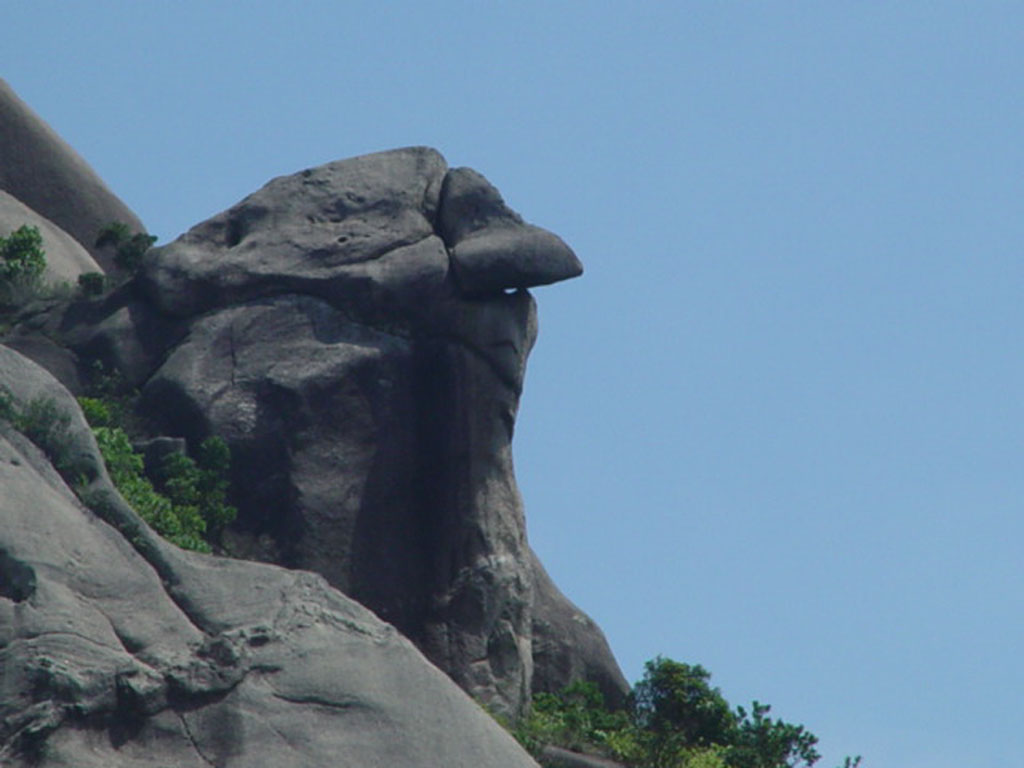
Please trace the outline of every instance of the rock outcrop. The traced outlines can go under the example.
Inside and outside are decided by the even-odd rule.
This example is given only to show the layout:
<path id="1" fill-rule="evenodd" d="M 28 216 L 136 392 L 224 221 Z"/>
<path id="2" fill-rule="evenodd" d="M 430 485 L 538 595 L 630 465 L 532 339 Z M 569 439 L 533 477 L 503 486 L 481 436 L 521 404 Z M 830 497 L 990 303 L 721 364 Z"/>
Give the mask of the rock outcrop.
<path id="1" fill-rule="evenodd" d="M 545 619 L 535 623 L 536 567 L 527 542 L 522 506 L 513 473 L 510 442 L 529 351 L 536 335 L 536 304 L 524 287 L 579 273 L 579 262 L 559 238 L 522 222 L 478 173 L 449 169 L 437 151 L 411 148 L 340 161 L 281 178 L 149 255 L 134 298 L 81 336 L 81 347 L 103 354 L 142 389 L 141 411 L 163 432 L 196 442 L 213 433 L 228 440 L 235 458 L 239 521 L 228 533 L 229 548 L 237 554 L 314 571 L 394 624 L 464 688 L 505 714 L 518 714 L 534 687 L 557 688 L 592 670 L 615 702 L 626 687 L 600 632 L 543 580 Z M 455 253 L 465 243 L 476 243 L 471 285 L 460 275 Z M 547 635 L 542 676 L 534 681 L 534 626 Z M 548 628 L 575 633 L 559 640 Z M 526 242 L 517 265 L 515 243 Z M 497 261 L 487 277 L 488 253 Z"/>
<path id="2" fill-rule="evenodd" d="M 627 686 L 599 628 L 558 591 L 530 549 L 512 463 L 511 442 L 527 358 L 537 333 L 536 303 L 527 289 L 580 274 L 580 262 L 558 236 L 522 221 L 480 173 L 450 168 L 438 152 L 420 146 L 340 161 L 279 178 L 165 246 L 149 251 L 138 276 L 101 298 L 46 305 L 16 319 L 0 346 L 0 381 L 25 399 L 39 387 L 68 409 L 91 500 L 105 494 L 99 517 L 88 512 L 35 449 L 7 426 L 0 433 L 0 648 L 5 675 L 0 695 L 0 734 L 25 755 L 44 744 L 49 765 L 138 765 L 151 758 L 175 764 L 318 765 L 335 748 L 352 765 L 528 765 L 532 763 L 422 657 L 495 712 L 516 718 L 534 691 L 553 691 L 581 678 L 597 681 L 611 704 L 622 702 Z M 232 449 L 232 495 L 240 516 L 223 534 L 224 559 L 184 553 L 156 538 L 111 490 L 90 438 L 65 390 L 17 356 L 14 349 L 36 361 L 75 392 L 97 360 L 141 392 L 137 414 L 160 445 L 220 435 Z M 47 164 L 77 168 L 73 153 L 5 87 L 0 87 L 0 127 Z M 43 173 L 56 199 L 93 198 L 105 211 L 81 230 L 126 217 L 82 175 Z M 29 161 L 21 157 L 18 173 L 0 174 L 0 186 L 89 245 L 30 182 Z"/>
<path id="3" fill-rule="evenodd" d="M 286 768 L 290 766 L 537 767 L 513 739 L 393 628 L 314 574 L 269 565 L 182 552 L 154 535 L 116 493 L 106 474 L 91 435 L 72 396 L 40 367 L 0 345 L 0 384 L 20 402 L 45 396 L 70 418 L 61 442 L 71 466 L 88 482 L 78 496 L 91 499 L 94 511 L 86 509 L 38 448 L 0 420 L 0 727 L 0 764 L 14 768 L 124 768 L 160 765 Z"/>
<path id="4" fill-rule="evenodd" d="M 46 254 L 46 271 L 43 278 L 47 282 L 76 284 L 79 275 L 90 272 L 102 272 L 102 270 L 86 249 L 76 240 L 59 227 L 27 206 L 19 200 L 0 190 L 0 236 L 5 236 L 24 225 L 36 227 L 40 232 L 43 248 Z"/>
<path id="5" fill-rule="evenodd" d="M 111 257 L 95 248 L 94 243 L 101 228 L 114 221 L 123 222 L 134 231 L 143 232 L 144 228 L 137 216 L 113 193 L 81 156 L 26 104 L 19 98 L 4 80 L 0 78 L 0 188 L 67 232 L 89 251 L 106 272 L 114 269 Z"/>

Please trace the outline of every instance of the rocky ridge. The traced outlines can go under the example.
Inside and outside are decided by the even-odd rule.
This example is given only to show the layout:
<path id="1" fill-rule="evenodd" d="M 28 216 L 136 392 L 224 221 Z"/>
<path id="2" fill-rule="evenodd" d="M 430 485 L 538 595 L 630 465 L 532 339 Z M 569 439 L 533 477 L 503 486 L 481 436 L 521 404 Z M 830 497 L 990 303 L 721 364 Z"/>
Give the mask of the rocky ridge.
<path id="1" fill-rule="evenodd" d="M 339 161 L 281 178 L 148 255 L 140 275 L 103 299 L 51 306 L 18 323 L 1 342 L 0 380 L 23 398 L 31 395 L 13 370 L 38 383 L 43 376 L 13 350 L 32 358 L 76 392 L 91 361 L 100 360 L 142 391 L 139 408 L 154 434 L 183 438 L 193 447 L 210 434 L 222 436 L 232 448 L 234 497 L 241 514 L 222 542 L 231 554 L 284 567 L 183 553 L 155 537 L 109 489 L 101 466 L 93 478 L 115 501 L 99 519 L 82 506 L 22 436 L 4 429 L 11 481 L 0 486 L 0 515 L 21 524 L 4 527 L 0 567 L 11 587 L 0 589 L 0 658 L 6 671 L 53 658 L 25 618 L 38 604 L 85 630 L 60 637 L 77 665 L 66 697 L 60 681 L 37 686 L 27 678 L 0 693 L 0 711 L 7 734 L 38 734 L 54 755 L 96 748 L 96 765 L 131 765 L 157 743 L 216 765 L 254 765 L 256 754 L 279 754 L 277 765 L 317 765 L 335 747 L 356 765 L 520 765 L 529 759 L 496 736 L 475 705 L 448 690 L 419 652 L 487 707 L 514 717 L 527 705 L 531 691 L 555 690 L 578 678 L 596 680 L 612 703 L 620 702 L 627 686 L 598 627 L 558 591 L 529 547 L 509 447 L 528 355 L 536 334 L 536 305 L 527 288 L 579 275 L 579 261 L 557 236 L 524 222 L 478 172 L 450 168 L 434 149 L 410 148 Z M 122 582 L 153 626 L 172 626 L 144 656 L 150 671 L 122 674 L 140 659 L 132 631 L 102 629 L 113 609 L 92 600 Z M 304 736 L 275 720 L 286 745 L 339 726 L 343 734 L 289 753 L 254 724 L 283 701 L 270 681 L 292 680 L 289 706 L 331 716 Z M 33 497 L 89 540 L 98 557 L 71 556 L 79 533 L 39 544 Z M 422 750 L 422 740 L 450 743 L 425 726 L 464 731 L 471 721 L 475 747 L 407 759 L 388 749 Z M 245 737 L 228 747 L 194 740 L 206 715 Z M 55 380 L 44 380 L 73 416 L 84 455 L 96 457 L 74 403 Z M 66 600 L 43 602 L 45 591 L 27 590 L 26 570 L 51 577 Z M 102 673 L 90 671 L 94 645 L 113 648 Z M 91 573 L 89 562 L 107 562 L 119 551 L 119 574 Z M 86 580 L 70 585 L 58 562 L 74 563 Z M 390 724 L 356 746 L 369 722 Z M 48 131 L 21 121 L 21 133 L 46 137 Z M 176 682 L 180 665 L 195 670 L 191 683 Z M 446 711 L 426 716 L 433 695 Z M 311 649 L 331 672 L 321 679 Z M 196 698 L 179 697 L 182 686 L 197 688 Z M 17 199 L 7 174 L 0 186 Z M 336 716 L 361 725 L 335 726 Z M 407 697 L 404 684 L 424 691 Z"/>

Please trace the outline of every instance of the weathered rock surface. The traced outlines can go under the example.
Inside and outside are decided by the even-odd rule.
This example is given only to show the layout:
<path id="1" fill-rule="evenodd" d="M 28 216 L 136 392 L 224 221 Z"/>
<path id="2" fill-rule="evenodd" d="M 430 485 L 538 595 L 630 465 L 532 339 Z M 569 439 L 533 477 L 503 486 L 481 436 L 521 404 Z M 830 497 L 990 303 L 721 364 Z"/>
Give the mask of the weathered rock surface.
<path id="1" fill-rule="evenodd" d="M 19 98 L 4 80 L 0 78 L 0 188 L 64 230 L 89 251 L 106 272 L 115 269 L 110 256 L 97 250 L 93 245 L 101 228 L 114 221 L 121 221 L 140 233 L 145 229 L 136 215 L 113 193 L 79 154 L 54 132 L 50 126 Z"/>
<path id="2" fill-rule="evenodd" d="M 420 146 L 335 162 L 278 179 L 168 245 L 149 252 L 138 278 L 101 299 L 77 301 L 65 310 L 42 309 L 19 321 L 6 339 L 75 388 L 79 361 L 102 361 L 143 392 L 139 407 L 156 437 L 183 438 L 194 447 L 211 433 L 227 439 L 233 454 L 233 495 L 241 513 L 223 540 L 229 554 L 311 571 L 390 622 L 465 690 L 499 712 L 515 717 L 535 690 L 554 690 L 581 676 L 596 680 L 614 703 L 627 688 L 599 629 L 556 590 L 530 551 L 512 465 L 511 439 L 528 356 L 536 335 L 536 305 L 526 288 L 578 275 L 582 266 L 557 236 L 523 222 L 484 178 L 470 169 L 451 170 L 438 152 Z M 3 153 L 17 145 L 43 169 L 38 178 L 0 156 L 0 186 L 82 239 L 113 218 L 136 225 L 86 178 L 92 171 L 4 86 L 0 91 Z M 256 566 L 209 565 L 161 544 L 145 544 L 146 558 L 167 585 L 186 581 L 202 593 L 205 575 Z M 144 738 L 156 745 L 178 726 L 148 718 Z M 183 609 L 200 633 L 215 633 L 193 614 L 201 598 L 188 595 Z M 224 602 L 231 602 L 230 586 L 211 586 Z M 246 605 L 249 586 L 239 585 L 237 599 Z M 401 717 L 420 718 L 412 704 Z"/>
<path id="3" fill-rule="evenodd" d="M 444 766 L 525 768 L 536 765 L 500 727 L 394 629 L 314 575 L 263 564 L 185 553 L 161 540 L 140 521 L 109 484 L 90 433 L 71 395 L 41 368 L 0 345 L 0 382 L 21 402 L 44 395 L 71 417 L 64 441 L 70 462 L 88 481 L 82 495 L 93 499 L 96 513 L 84 508 L 38 448 L 4 422 L 0 426 L 0 764 L 15 767 L 121 768 L 164 765 L 285 768 L 289 766 Z"/>
<path id="4" fill-rule="evenodd" d="M 276 179 L 228 210 L 196 226 L 173 243 L 150 252 L 135 291 L 110 300 L 104 315 L 64 323 L 64 334 L 84 356 L 104 358 L 142 389 L 141 410 L 164 433 L 197 442 L 214 433 L 232 446 L 239 520 L 226 534 L 226 544 L 236 554 L 315 571 L 396 626 L 466 690 L 505 714 L 518 714 L 532 691 L 559 688 L 584 673 L 598 680 L 614 702 L 627 688 L 599 630 L 542 578 L 542 619 L 535 621 L 536 567 L 527 543 L 522 504 L 514 479 L 510 443 L 528 355 L 536 334 L 536 303 L 521 286 L 577 274 L 579 264 L 565 245 L 554 270 L 539 272 L 533 250 L 512 248 L 501 256 L 505 265 L 469 287 L 457 275 L 452 244 L 540 233 L 561 244 L 555 236 L 524 224 L 479 173 L 449 169 L 439 153 L 421 146 L 345 160 Z M 543 662 L 540 677 L 533 672 L 537 649 Z"/>
<path id="5" fill-rule="evenodd" d="M 521 217 L 506 206 L 500 194 L 482 175 L 469 168 L 458 168 L 447 172 L 441 194 L 440 230 L 450 250 L 453 268 L 460 287 L 465 294 L 488 294 L 506 288 L 525 288 L 552 283 L 582 274 L 582 265 L 569 247 L 559 238 L 549 231 L 524 223 Z"/>
<path id="6" fill-rule="evenodd" d="M 618 707 L 625 705 L 625 694 L 629 687 L 617 664 L 600 627 L 564 595 L 553 582 L 535 554 L 531 552 L 534 582 L 534 601 L 532 617 L 532 644 L 534 668 L 534 690 L 555 693 L 577 680 L 588 680 L 597 683 L 609 706 Z"/>
<path id="7" fill-rule="evenodd" d="M 82 273 L 103 271 L 85 248 L 62 229 L 34 211 L 19 200 L 6 192 L 0 191 L 0 236 L 5 236 L 24 225 L 34 226 L 39 229 L 46 257 L 46 269 L 43 280 L 53 283 L 66 282 L 76 284 L 78 276 Z"/>

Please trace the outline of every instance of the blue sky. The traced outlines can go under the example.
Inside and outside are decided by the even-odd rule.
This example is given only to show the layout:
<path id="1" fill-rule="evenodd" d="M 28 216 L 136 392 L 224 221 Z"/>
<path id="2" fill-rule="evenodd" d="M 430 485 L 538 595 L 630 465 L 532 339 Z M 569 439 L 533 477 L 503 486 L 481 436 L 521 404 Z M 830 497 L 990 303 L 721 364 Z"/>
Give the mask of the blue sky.
<path id="1" fill-rule="evenodd" d="M 71 143 L 164 242 L 279 175 L 337 158 L 409 144 L 428 144 L 487 175 L 527 219 L 556 231 L 574 247 L 588 270 L 580 280 L 537 290 L 542 333 L 531 363 L 514 450 L 533 544 L 564 591 L 601 622 L 630 680 L 657 653 L 705 665 L 734 704 L 757 698 L 821 736 L 822 768 L 860 752 L 869 768 L 1013 764 L 1024 752 L 1022 715 L 1024 427 L 1024 215 L 1024 8 L 1012 2 L 436 2 L 36 2 L 6 7 L 0 33 L 0 75 Z"/>

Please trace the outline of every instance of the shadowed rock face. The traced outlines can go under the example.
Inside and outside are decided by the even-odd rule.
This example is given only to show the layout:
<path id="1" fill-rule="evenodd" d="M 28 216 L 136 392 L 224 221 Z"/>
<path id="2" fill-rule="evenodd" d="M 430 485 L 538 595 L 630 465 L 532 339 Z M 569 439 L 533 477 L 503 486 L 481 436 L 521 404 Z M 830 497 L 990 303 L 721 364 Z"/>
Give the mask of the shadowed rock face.
<path id="1" fill-rule="evenodd" d="M 389 625 L 315 575 L 252 562 L 185 553 L 154 535 L 112 489 L 91 434 L 72 396 L 43 369 L 0 344 L 0 383 L 20 402 L 48 396 L 70 418 L 63 443 L 94 504 L 95 514 L 82 505 L 36 446 L 0 420 L 0 754 L 0 765 L 22 768 L 137 768 L 160 765 L 277 768 L 336 765 L 372 768 L 379 766 L 537 768 L 527 754 L 486 714 Z"/>
<path id="2" fill-rule="evenodd" d="M 114 221 L 121 221 L 137 232 L 145 231 L 143 225 L 132 211 L 116 197 L 79 154 L 62 139 L 16 95 L 6 82 L 0 79 L 0 190 L 5 191 L 68 233 L 87 249 L 105 270 L 110 271 L 113 267 L 110 255 L 95 250 L 94 243 L 101 228 Z"/>
<path id="3" fill-rule="evenodd" d="M 467 169 L 449 170 L 440 154 L 427 148 L 410 148 L 336 162 L 279 179 L 151 254 L 139 283 L 139 297 L 88 330 L 86 344 L 109 355 L 143 389 L 142 410 L 166 433 L 198 441 L 210 434 L 222 435 L 233 448 L 240 518 L 226 538 L 236 554 L 315 571 L 398 627 L 464 688 L 500 711 L 516 714 L 528 699 L 533 681 L 534 627 L 553 628 L 557 622 L 535 622 L 536 568 L 526 540 L 522 506 L 513 473 L 510 443 L 529 352 L 536 336 L 536 306 L 526 287 L 580 274 L 580 264 L 562 240 L 519 219 L 481 175 Z M 547 665 L 541 689 L 561 687 L 590 666 L 606 670 L 599 678 L 614 701 L 626 687 L 599 630 L 592 627 L 600 658 L 575 665 Z"/>
<path id="4" fill-rule="evenodd" d="M 582 676 L 598 681 L 613 704 L 627 687 L 599 629 L 557 590 L 529 548 L 509 449 L 528 356 L 536 335 L 536 307 L 528 288 L 579 275 L 582 266 L 559 237 L 524 222 L 478 172 L 449 168 L 437 151 L 412 148 L 336 162 L 279 179 L 150 255 L 140 276 L 101 300 L 46 304 L 20 315 L 0 346 L 0 382 L 22 402 L 44 395 L 70 415 L 67 449 L 97 514 L 85 509 L 40 451 L 0 419 L 0 764 L 19 766 L 266 765 L 530 766 L 532 761 L 421 654 L 494 710 L 515 716 L 534 690 L 555 690 Z M 103 360 L 143 391 L 140 408 L 158 435 L 195 443 L 213 433 L 229 440 L 240 518 L 224 537 L 231 554 L 300 569 L 184 553 L 155 536 L 113 490 L 77 405 L 61 384 L 22 355 L 32 358 L 73 390 L 80 385 L 81 361 Z M 69 279 L 93 266 L 61 228 L 90 250 L 98 228 L 115 219 L 143 228 L 71 149 L 0 81 L 0 189 L 8 212 L 43 215 Z"/>

